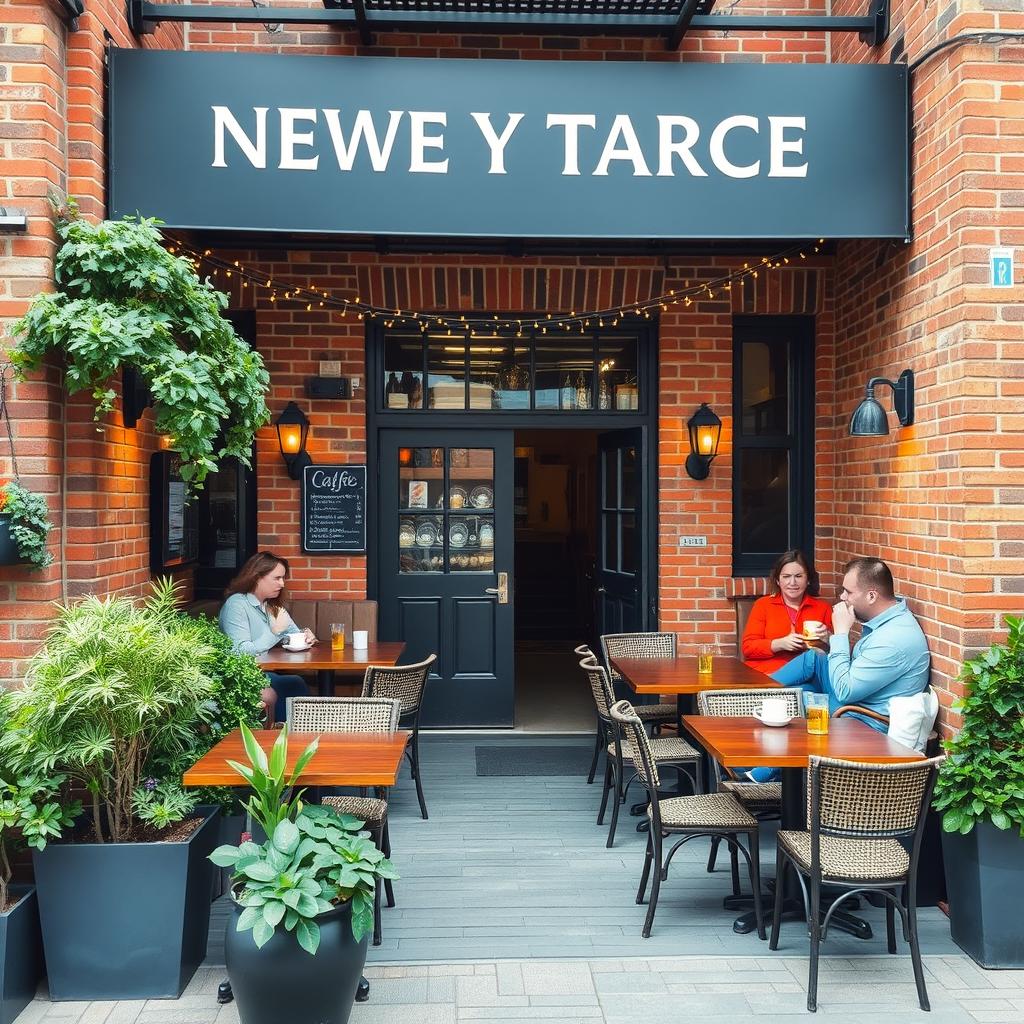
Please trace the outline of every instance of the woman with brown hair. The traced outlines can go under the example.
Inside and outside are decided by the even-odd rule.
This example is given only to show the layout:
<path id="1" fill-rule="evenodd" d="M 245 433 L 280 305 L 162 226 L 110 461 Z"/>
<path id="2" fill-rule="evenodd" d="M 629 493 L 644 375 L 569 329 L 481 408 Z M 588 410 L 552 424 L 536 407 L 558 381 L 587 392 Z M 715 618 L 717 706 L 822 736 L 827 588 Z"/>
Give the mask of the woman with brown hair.
<path id="1" fill-rule="evenodd" d="M 289 571 L 288 561 L 269 552 L 260 552 L 248 560 L 226 590 L 227 597 L 219 615 L 219 627 L 234 643 L 236 650 L 256 655 L 262 654 L 283 641 L 290 634 L 301 633 L 309 645 L 319 642 L 310 629 L 300 630 L 283 605 L 285 585 Z M 267 676 L 270 686 L 263 691 L 263 699 L 275 721 L 285 721 L 286 697 L 308 695 L 308 688 L 301 676 L 268 672 Z"/>
<path id="2" fill-rule="evenodd" d="M 794 549 L 785 552 L 777 559 L 769 574 L 771 593 L 754 602 L 741 642 L 743 657 L 747 665 L 766 674 L 773 673 L 815 643 L 825 640 L 831 625 L 831 606 L 816 597 L 819 577 L 812 564 L 800 550 Z"/>

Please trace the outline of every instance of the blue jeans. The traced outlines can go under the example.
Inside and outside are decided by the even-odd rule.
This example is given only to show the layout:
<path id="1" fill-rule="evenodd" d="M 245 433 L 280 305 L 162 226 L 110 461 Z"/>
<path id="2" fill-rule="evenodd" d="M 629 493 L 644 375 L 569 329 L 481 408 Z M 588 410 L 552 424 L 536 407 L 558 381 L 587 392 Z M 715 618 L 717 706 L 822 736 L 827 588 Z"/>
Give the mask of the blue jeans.
<path id="1" fill-rule="evenodd" d="M 306 683 L 299 675 L 268 672 L 266 674 L 269 683 L 277 695 L 274 712 L 274 722 L 282 722 L 286 720 L 286 698 L 296 696 L 306 696 L 310 693 Z"/>
<path id="2" fill-rule="evenodd" d="M 789 688 L 800 688 L 810 692 L 829 693 L 828 657 L 808 649 L 769 676 Z M 759 783 L 777 781 L 781 778 L 781 772 L 778 768 L 756 767 L 749 769 L 735 769 L 740 776 L 748 775 L 751 780 Z"/>

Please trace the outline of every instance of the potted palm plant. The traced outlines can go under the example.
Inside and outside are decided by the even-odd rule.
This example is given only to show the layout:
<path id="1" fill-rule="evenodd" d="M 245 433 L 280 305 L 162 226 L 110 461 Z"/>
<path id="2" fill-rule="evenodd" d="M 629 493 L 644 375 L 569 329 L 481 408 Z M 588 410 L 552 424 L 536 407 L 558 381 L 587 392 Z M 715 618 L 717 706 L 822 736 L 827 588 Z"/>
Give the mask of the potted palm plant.
<path id="1" fill-rule="evenodd" d="M 34 997 L 38 982 L 43 972 L 43 961 L 36 896 L 34 886 L 12 884 L 14 858 L 25 849 L 43 850 L 49 840 L 59 837 L 63 829 L 71 824 L 78 810 L 76 804 L 61 805 L 56 798 L 65 779 L 61 776 L 44 777 L 36 773 L 15 770 L 6 758 L 0 758 L 0 1024 L 11 1024 Z M 7 695 L 0 690 L 0 729 L 4 726 Z"/>
<path id="2" fill-rule="evenodd" d="M 181 631 L 174 584 L 161 580 L 146 601 L 90 597 L 60 609 L 42 648 L 31 660 L 25 686 L 10 693 L 10 718 L 0 746 L 16 770 L 65 775 L 73 789 L 86 794 L 86 810 L 73 833 L 32 853 L 51 998 L 81 1000 L 178 996 L 205 954 L 212 876 L 208 855 L 217 843 L 216 809 L 196 807 L 196 797 L 182 790 L 175 776 L 155 777 L 153 765 L 171 763 L 191 746 L 196 730 L 212 720 L 215 684 L 203 667 L 213 651 Z"/>
<path id="3" fill-rule="evenodd" d="M 965 662 L 961 676 L 967 692 L 953 707 L 962 714 L 962 730 L 944 745 L 949 753 L 938 780 L 934 805 L 943 815 L 943 843 L 952 937 L 981 967 L 1024 968 L 1024 887 L 1020 886 L 1024 857 L 1024 618 L 1007 617 L 1007 641 L 993 645 L 981 655 Z"/>
<path id="4" fill-rule="evenodd" d="M 268 757 L 245 726 L 241 727 L 249 765 L 231 764 L 252 787 L 247 812 L 266 837 L 262 844 L 245 837 L 241 844 L 222 846 L 212 853 L 213 863 L 234 871 L 235 926 L 227 928 L 225 949 L 228 973 L 242 1024 L 323 1024 L 347 1024 L 366 957 L 367 938 L 372 930 L 375 886 L 384 878 L 397 878 L 392 866 L 362 828 L 363 822 L 325 806 L 304 804 L 294 785 L 317 748 L 316 740 L 308 746 L 286 779 L 287 730 L 282 730 Z"/>

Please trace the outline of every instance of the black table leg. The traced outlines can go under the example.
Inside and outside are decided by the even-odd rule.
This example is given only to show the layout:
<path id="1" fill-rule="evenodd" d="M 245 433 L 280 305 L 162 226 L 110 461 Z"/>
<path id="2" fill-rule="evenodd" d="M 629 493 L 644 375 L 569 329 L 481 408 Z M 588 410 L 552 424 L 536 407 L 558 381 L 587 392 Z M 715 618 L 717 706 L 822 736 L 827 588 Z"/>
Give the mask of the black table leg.
<path id="1" fill-rule="evenodd" d="M 333 670 L 327 669 L 321 669 L 316 672 L 319 696 L 329 697 L 335 695 L 334 678 Z"/>
<path id="2" fill-rule="evenodd" d="M 361 976 L 355 998 L 355 1002 L 364 1002 L 369 1000 L 370 988 L 369 983 L 365 976 Z"/>

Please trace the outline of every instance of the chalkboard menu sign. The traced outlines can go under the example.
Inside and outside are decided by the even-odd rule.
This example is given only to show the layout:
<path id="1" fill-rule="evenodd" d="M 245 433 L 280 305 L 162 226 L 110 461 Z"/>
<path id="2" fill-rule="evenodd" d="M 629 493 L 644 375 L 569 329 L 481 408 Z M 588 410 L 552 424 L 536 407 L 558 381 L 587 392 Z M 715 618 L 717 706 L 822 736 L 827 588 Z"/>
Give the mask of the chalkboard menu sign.
<path id="1" fill-rule="evenodd" d="M 313 553 L 358 553 L 366 550 L 366 465 L 312 465 L 304 467 L 301 491 L 301 538 L 303 551 Z"/>

